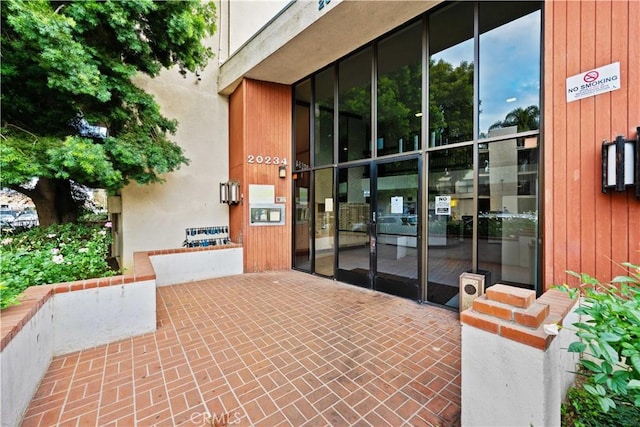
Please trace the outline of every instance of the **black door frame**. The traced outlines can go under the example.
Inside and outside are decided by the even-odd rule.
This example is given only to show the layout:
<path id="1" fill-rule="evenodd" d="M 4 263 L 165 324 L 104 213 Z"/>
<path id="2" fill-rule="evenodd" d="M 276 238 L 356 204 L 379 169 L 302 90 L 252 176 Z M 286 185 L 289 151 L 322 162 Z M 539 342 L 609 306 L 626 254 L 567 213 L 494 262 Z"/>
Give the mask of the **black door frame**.
<path id="1" fill-rule="evenodd" d="M 346 270 L 339 270 L 340 245 L 339 214 L 335 215 L 335 239 L 336 255 L 334 272 L 336 279 L 369 289 L 376 290 L 412 299 L 418 301 L 422 301 L 423 287 L 422 272 L 424 268 L 422 260 L 422 223 L 424 219 L 422 215 L 423 157 L 420 152 L 411 154 L 344 165 L 337 166 L 334 179 L 336 195 L 338 195 L 339 177 L 339 171 L 356 167 L 369 166 L 369 213 L 367 226 L 369 261 L 369 267 L 366 281 L 354 279 L 354 275 Z M 388 163 L 405 161 L 417 160 L 418 187 L 416 194 L 416 215 L 418 216 L 416 236 L 417 262 L 417 278 L 414 283 L 403 281 L 395 281 L 394 286 L 395 292 L 384 286 L 378 274 L 378 258 L 379 254 L 378 235 L 378 218 L 376 217 L 378 209 L 378 171 L 379 165 Z M 336 196 L 336 211 L 340 211 L 340 200 Z"/>

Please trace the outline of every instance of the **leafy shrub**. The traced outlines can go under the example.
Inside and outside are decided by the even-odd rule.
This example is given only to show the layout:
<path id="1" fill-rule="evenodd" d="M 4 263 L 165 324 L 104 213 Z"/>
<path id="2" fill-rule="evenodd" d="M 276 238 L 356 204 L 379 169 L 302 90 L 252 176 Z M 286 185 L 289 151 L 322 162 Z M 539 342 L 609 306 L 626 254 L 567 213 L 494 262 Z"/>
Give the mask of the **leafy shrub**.
<path id="1" fill-rule="evenodd" d="M 631 404 L 640 409 L 640 267 L 629 263 L 622 264 L 632 271 L 630 276 L 618 276 L 609 283 L 603 284 L 593 277 L 586 274 L 569 273 L 580 279 L 583 302 L 575 312 L 585 317 L 583 321 L 573 324 L 577 329 L 577 335 L 581 340 L 570 345 L 568 352 L 584 353 L 580 363 L 588 379 L 582 386 L 590 395 L 594 396 L 604 413 L 620 404 L 627 405 Z M 559 289 L 573 293 L 578 292 L 563 285 Z"/>
<path id="2" fill-rule="evenodd" d="M 103 222 L 103 223 L 107 222 L 108 218 L 108 214 L 105 212 L 85 212 L 87 213 L 83 213 L 79 218 L 79 221 L 88 222 Z"/>
<path id="3" fill-rule="evenodd" d="M 111 269 L 108 263 L 109 249 L 112 240 L 109 228 L 102 226 L 91 226 L 80 224 L 62 224 L 44 228 L 34 228 L 18 234 L 2 236 L 0 240 L 0 309 L 19 303 L 19 296 L 27 287 L 31 286 L 93 278 L 111 276 L 117 273 Z"/>
<path id="4" fill-rule="evenodd" d="M 572 387 L 568 392 L 566 401 L 562 406 L 562 427 L 611 427 L 630 426 L 637 425 L 640 415 L 640 408 L 634 407 L 630 396 L 621 398 L 622 403 L 611 409 L 606 413 L 602 411 L 598 398 L 581 387 Z"/>

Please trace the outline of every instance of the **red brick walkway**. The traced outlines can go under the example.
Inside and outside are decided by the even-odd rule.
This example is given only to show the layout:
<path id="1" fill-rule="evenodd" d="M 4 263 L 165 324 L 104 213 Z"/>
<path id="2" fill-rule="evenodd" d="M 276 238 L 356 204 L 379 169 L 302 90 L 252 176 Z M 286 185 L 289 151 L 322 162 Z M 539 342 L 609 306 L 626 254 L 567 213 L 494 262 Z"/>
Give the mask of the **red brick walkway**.
<path id="1" fill-rule="evenodd" d="M 24 418 L 23 426 L 69 425 L 167 426 L 238 425 L 279 426 L 325 425 L 342 426 L 459 425 L 460 403 L 460 327 L 457 313 L 370 291 L 293 271 L 287 271 L 219 278 L 158 289 L 158 328 L 155 332 L 92 349 L 54 358 Z"/>

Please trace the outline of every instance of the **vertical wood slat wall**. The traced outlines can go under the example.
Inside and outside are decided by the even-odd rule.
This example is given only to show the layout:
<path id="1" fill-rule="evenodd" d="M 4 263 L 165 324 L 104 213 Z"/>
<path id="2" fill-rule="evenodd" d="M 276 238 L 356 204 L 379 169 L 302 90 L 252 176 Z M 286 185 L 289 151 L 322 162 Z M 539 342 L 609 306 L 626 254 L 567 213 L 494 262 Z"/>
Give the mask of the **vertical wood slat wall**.
<path id="1" fill-rule="evenodd" d="M 232 241 L 242 242 L 244 255 L 244 272 L 257 272 L 291 268 L 291 185 L 292 157 L 291 153 L 292 111 L 291 90 L 290 86 L 245 79 L 230 97 L 229 130 L 230 134 L 229 163 L 229 178 L 239 182 L 244 199 L 240 205 L 230 206 L 230 229 Z M 249 184 L 266 185 L 275 185 L 275 197 L 285 197 L 285 225 L 251 226 L 249 222 Z M 278 165 L 270 164 L 248 163 L 247 159 L 249 155 L 283 159 L 287 160 L 287 177 L 283 179 L 278 177 Z"/>
<path id="2" fill-rule="evenodd" d="M 610 141 L 619 135 L 629 138 L 636 138 L 636 127 L 640 125 L 640 38 L 637 33 L 637 24 L 640 20 L 640 1 L 571 1 L 558 0 L 545 2 L 544 61 L 544 232 L 544 288 L 569 281 L 566 270 L 588 273 L 603 281 L 627 272 L 615 264 L 627 261 L 640 265 L 640 202 L 630 188 L 626 193 L 610 192 L 604 195 L 601 191 L 601 145 L 604 140 Z M 620 61 L 621 89 L 568 103 L 566 99 L 566 78 L 599 67 Z"/>

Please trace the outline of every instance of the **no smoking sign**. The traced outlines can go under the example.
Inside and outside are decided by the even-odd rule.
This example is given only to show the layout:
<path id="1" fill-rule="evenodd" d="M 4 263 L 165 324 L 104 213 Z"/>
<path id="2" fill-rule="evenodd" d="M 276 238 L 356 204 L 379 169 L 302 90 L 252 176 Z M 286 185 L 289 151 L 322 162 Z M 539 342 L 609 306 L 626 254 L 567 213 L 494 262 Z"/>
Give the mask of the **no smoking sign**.
<path id="1" fill-rule="evenodd" d="M 590 71 L 585 74 L 583 80 L 588 83 L 595 81 L 598 79 L 599 75 L 598 71 L 592 70 L 594 71 Z"/>
<path id="2" fill-rule="evenodd" d="M 572 76 L 566 79 L 566 90 L 567 102 L 570 102 L 612 91 L 620 89 L 621 85 L 620 78 L 620 63 L 616 62 L 608 65 L 587 71 L 583 73 Z"/>

